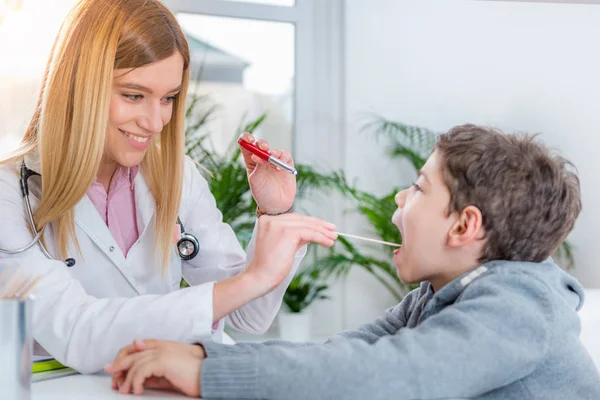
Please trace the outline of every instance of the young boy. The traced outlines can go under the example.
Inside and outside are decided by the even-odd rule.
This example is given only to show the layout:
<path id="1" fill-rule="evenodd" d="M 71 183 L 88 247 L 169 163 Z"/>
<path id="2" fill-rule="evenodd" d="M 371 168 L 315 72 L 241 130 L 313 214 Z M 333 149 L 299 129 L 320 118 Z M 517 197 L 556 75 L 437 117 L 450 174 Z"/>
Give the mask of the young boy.
<path id="1" fill-rule="evenodd" d="M 113 373 L 113 387 L 125 392 L 141 393 L 144 387 L 178 389 L 188 395 L 209 398 L 312 399 L 562 399 L 600 399 L 600 377 L 579 338 L 580 324 L 576 311 L 583 305 L 583 288 L 549 258 L 571 230 L 581 209 L 579 181 L 566 159 L 553 155 L 530 136 L 505 135 L 499 131 L 463 124 L 440 136 L 434 151 L 411 188 L 396 194 L 397 210 L 391 218 L 402 234 L 403 244 L 393 257 L 402 281 L 421 284 L 381 318 L 354 331 L 341 333 L 324 344 L 293 344 L 282 342 L 228 346 L 205 342 L 201 346 L 157 341 L 138 341 L 122 350 L 107 371 Z"/>

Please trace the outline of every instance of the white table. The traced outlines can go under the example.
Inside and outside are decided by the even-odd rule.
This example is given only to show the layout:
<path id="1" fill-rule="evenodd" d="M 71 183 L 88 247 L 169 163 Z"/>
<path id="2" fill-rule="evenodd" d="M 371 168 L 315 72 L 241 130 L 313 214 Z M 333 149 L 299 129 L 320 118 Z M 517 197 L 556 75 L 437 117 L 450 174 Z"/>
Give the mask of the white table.
<path id="1" fill-rule="evenodd" d="M 145 390 L 143 396 L 123 395 L 111 389 L 111 379 L 109 374 L 98 374 L 96 375 L 75 375 L 33 383 L 32 386 L 32 400 L 62 400 L 66 399 L 89 400 L 122 400 L 130 398 L 141 399 L 173 399 L 182 400 L 185 396 L 169 392 Z"/>

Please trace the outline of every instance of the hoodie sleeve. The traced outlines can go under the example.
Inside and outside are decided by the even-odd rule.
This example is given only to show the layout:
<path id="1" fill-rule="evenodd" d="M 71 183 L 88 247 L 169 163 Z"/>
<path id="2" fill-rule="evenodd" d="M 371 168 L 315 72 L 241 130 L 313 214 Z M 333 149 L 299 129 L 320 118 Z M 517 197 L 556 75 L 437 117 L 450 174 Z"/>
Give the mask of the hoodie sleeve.
<path id="1" fill-rule="evenodd" d="M 400 329 L 406 327 L 410 317 L 417 307 L 423 304 L 429 283 L 422 283 L 420 287 L 413 290 L 405 296 L 399 304 L 387 310 L 384 315 L 373 322 L 361 326 L 356 330 L 345 331 L 331 338 L 328 342 L 333 342 L 346 339 L 360 339 L 368 343 L 374 343 L 382 337 L 395 334 Z"/>
<path id="2" fill-rule="evenodd" d="M 457 302 L 425 320 L 415 328 L 398 330 L 394 335 L 384 336 L 372 343 L 357 339 L 339 340 L 334 343 L 298 349 L 294 348 L 268 347 L 252 353 L 205 359 L 201 374 L 202 396 L 209 398 L 322 399 L 371 398 L 376 392 L 379 398 L 412 399 L 472 398 L 509 384 L 531 374 L 547 352 L 554 315 L 546 285 L 535 279 L 508 273 L 493 275 L 474 281 L 465 289 Z M 424 308 L 434 307 L 435 298 Z"/>
<path id="3" fill-rule="evenodd" d="M 362 340 L 368 343 L 373 343 L 380 338 L 384 336 L 394 334 L 397 330 L 406 326 L 407 321 L 417 304 L 421 304 L 421 294 L 426 292 L 427 285 L 422 285 L 421 288 L 416 289 L 407 294 L 398 305 L 387 310 L 384 315 L 373 322 L 362 325 L 359 329 L 346 331 L 327 339 L 326 344 L 331 344 L 341 340 L 354 339 Z M 274 340 L 261 343 L 240 343 L 233 345 L 228 345 L 211 342 L 203 343 L 204 348 L 207 356 L 211 358 L 244 354 L 275 346 L 291 349 L 305 348 L 317 345 L 316 343 L 293 343 L 284 341 Z"/>

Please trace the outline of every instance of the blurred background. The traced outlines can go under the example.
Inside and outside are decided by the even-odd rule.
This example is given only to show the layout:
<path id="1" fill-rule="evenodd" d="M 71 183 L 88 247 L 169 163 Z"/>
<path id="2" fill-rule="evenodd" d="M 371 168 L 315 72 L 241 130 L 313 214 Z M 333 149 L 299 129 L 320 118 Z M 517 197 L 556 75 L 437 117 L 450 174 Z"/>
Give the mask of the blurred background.
<path id="1" fill-rule="evenodd" d="M 436 134 L 466 122 L 541 134 L 541 139 L 564 154 L 578 167 L 583 191 L 583 214 L 558 256 L 562 266 L 577 277 L 589 291 L 600 286 L 600 271 L 594 251 L 600 224 L 600 189 L 597 166 L 600 118 L 600 55 L 596 45 L 600 32 L 600 1 L 380 0 L 268 0 L 256 1 L 198 0 L 165 0 L 186 32 L 192 53 L 194 80 L 189 101 L 187 153 L 215 172 L 211 185 L 227 220 L 245 241 L 253 207 L 243 180 L 235 191 L 224 177 L 240 165 L 232 141 L 245 128 L 270 141 L 275 147 L 290 149 L 301 168 L 302 195 L 295 208 L 335 222 L 340 231 L 389 240 L 401 240 L 388 223 L 394 206 L 390 195 L 411 183 Z M 282 319 L 268 335 L 301 335 L 301 321 L 286 331 L 286 315 L 295 314 L 311 322 L 304 335 L 316 340 L 371 320 L 396 303 L 409 288 L 395 279 L 389 248 L 343 241 L 331 252 L 312 250 L 303 265 L 304 269 L 287 294 Z M 60 23 L 76 0 L 0 0 L 0 155 L 16 147 L 30 117 L 47 56 Z"/>

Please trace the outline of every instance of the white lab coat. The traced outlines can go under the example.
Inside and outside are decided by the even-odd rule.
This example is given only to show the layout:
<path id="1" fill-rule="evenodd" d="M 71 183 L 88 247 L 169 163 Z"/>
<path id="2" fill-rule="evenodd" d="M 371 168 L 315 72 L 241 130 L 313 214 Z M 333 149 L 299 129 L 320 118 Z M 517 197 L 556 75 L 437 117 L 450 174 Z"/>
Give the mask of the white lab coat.
<path id="1" fill-rule="evenodd" d="M 183 261 L 177 256 L 172 256 L 168 271 L 163 275 L 155 257 L 155 203 L 141 172 L 134 180 L 137 221 L 140 237 L 125 257 L 92 202 L 86 196 L 75 206 L 75 228 L 82 255 L 72 246 L 67 254 L 76 260 L 76 265 L 70 269 L 62 262 L 47 259 L 37 245 L 18 255 L 0 254 L 0 266 L 16 265 L 31 274 L 45 274 L 36 292 L 33 321 L 33 335 L 39 345 L 59 361 L 83 373 L 92 373 L 100 370 L 115 357 L 119 349 L 137 338 L 152 338 L 179 341 L 190 343 L 209 338 L 221 342 L 223 335 L 223 323 L 213 332 L 213 283 L 240 273 L 252 259 L 254 250 L 254 235 L 245 254 L 230 226 L 224 223 L 207 183 L 191 160 L 186 158 L 181 205 L 179 215 L 186 231 L 195 235 L 200 243 L 200 251 L 193 260 Z M 0 246 L 15 249 L 23 246 L 33 238 L 28 229 L 16 165 L 0 166 Z M 283 294 L 307 249 L 303 247 L 296 256 L 292 271 L 281 285 L 270 293 L 233 312 L 225 320 L 234 327 L 247 332 L 262 333 L 269 328 L 280 307 Z M 34 210 L 39 202 L 39 177 L 31 177 L 29 181 L 32 206 Z M 56 257 L 56 248 L 51 229 L 47 229 L 45 234 L 48 251 Z M 39 160 L 33 157 L 26 157 L 27 167 L 39 173 Z M 182 275 L 192 287 L 179 290 Z"/>

